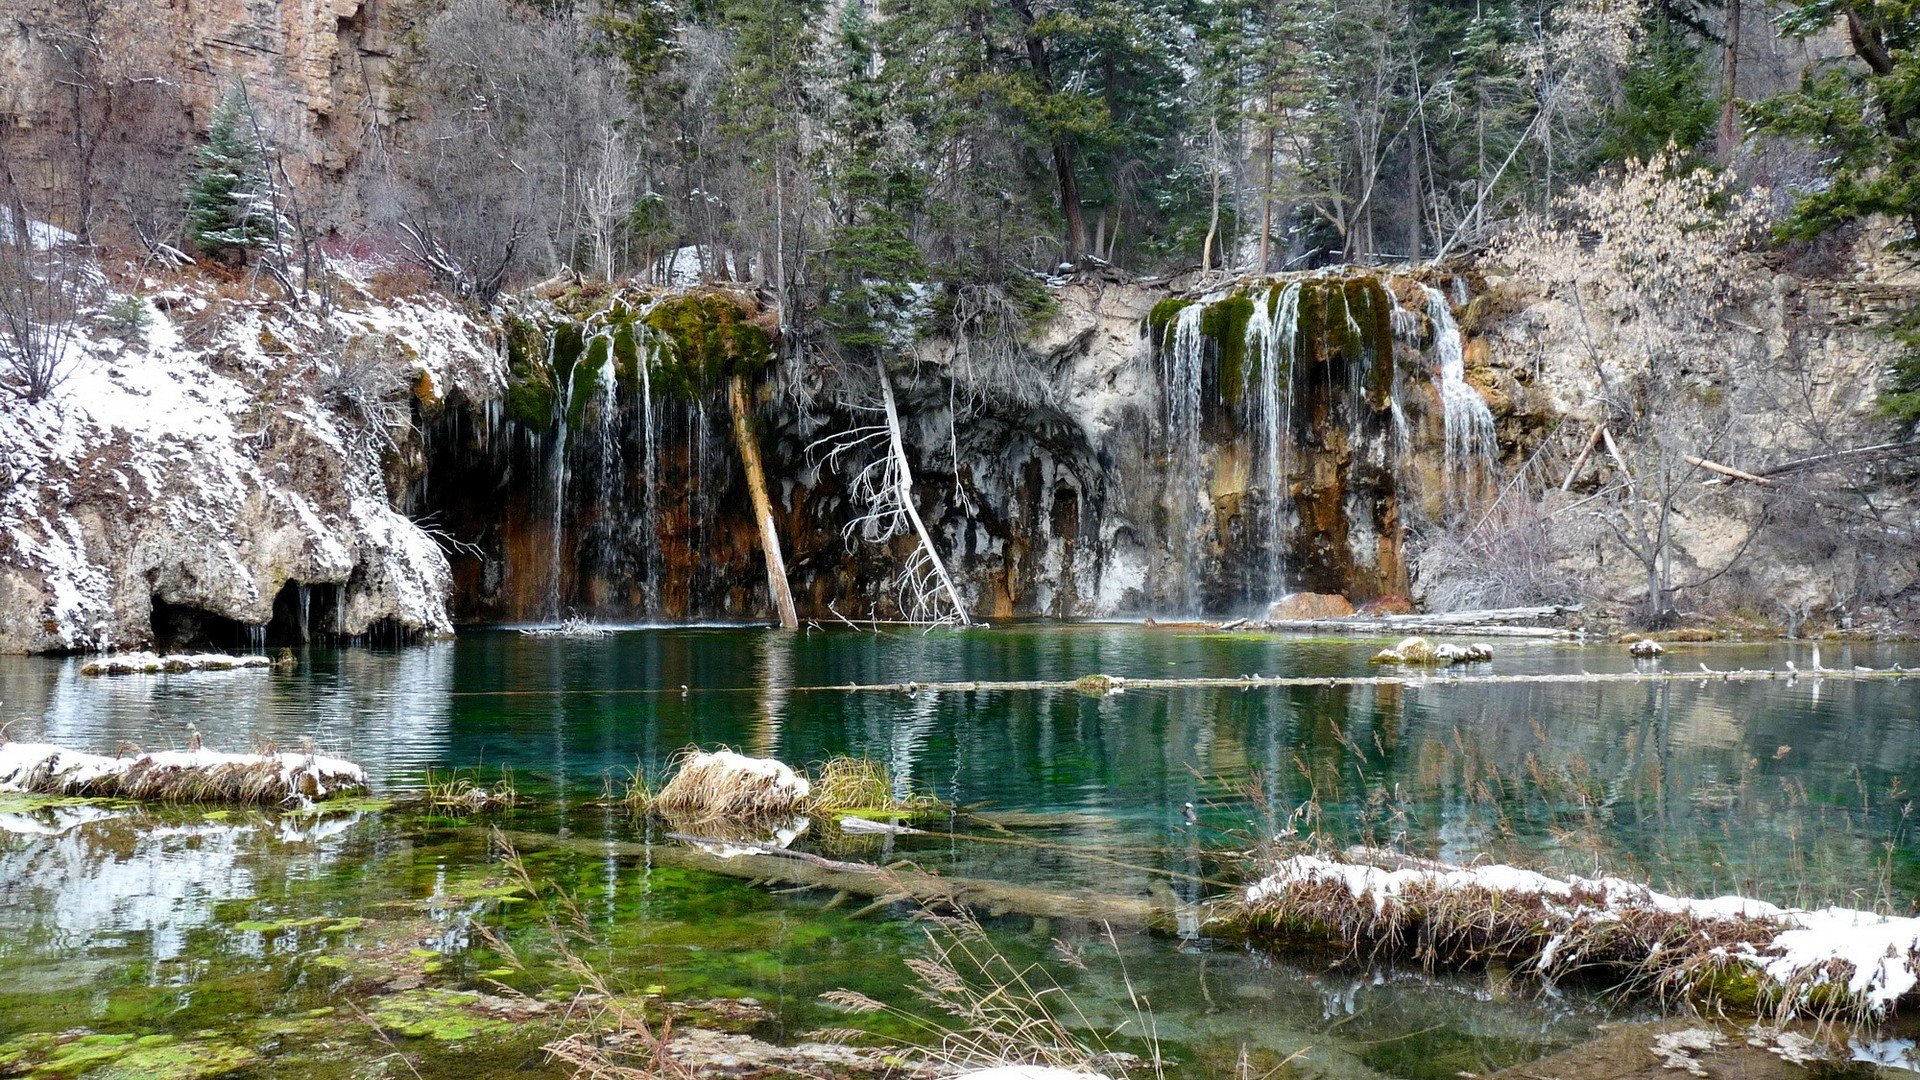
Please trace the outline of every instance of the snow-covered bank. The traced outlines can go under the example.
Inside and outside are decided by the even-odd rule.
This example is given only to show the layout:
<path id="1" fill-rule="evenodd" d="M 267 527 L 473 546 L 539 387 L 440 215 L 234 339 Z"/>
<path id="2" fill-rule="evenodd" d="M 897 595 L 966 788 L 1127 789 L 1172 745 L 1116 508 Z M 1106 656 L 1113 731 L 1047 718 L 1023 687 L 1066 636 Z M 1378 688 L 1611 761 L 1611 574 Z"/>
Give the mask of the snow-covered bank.
<path id="1" fill-rule="evenodd" d="M 81 668 L 81 674 L 90 676 L 236 670 L 240 669 L 265 670 L 273 667 L 273 662 L 264 655 L 191 654 L 161 655 L 145 651 L 119 654 L 85 662 Z"/>
<path id="2" fill-rule="evenodd" d="M 24 792 L 176 802 L 210 802 L 267 805 L 310 802 L 366 790 L 367 778 L 361 767 L 349 761 L 307 753 L 241 754 L 199 749 L 133 754 L 117 758 L 80 752 L 49 744 L 8 742 L 0 745 L 0 792 Z"/>
<path id="3" fill-rule="evenodd" d="M 1920 982 L 1920 920 L 1836 907 L 1802 911 L 1740 896 L 1697 899 L 1673 896 L 1616 877 L 1553 877 L 1506 865 L 1462 867 L 1365 849 L 1351 849 L 1341 861 L 1307 854 L 1280 859 L 1243 896 L 1249 921 L 1256 929 L 1307 925 L 1336 930 L 1342 939 L 1383 949 L 1414 949 L 1428 964 L 1498 957 L 1524 960 L 1548 978 L 1595 966 L 1623 970 L 1628 984 L 1671 998 L 1709 999 L 1738 1009 L 1880 1017 L 1906 1004 Z"/>
<path id="4" fill-rule="evenodd" d="M 324 314 L 271 301 L 228 299 L 207 282 L 165 289 L 148 280 L 140 342 L 121 341 L 83 319 L 64 361 L 64 379 L 44 401 L 0 400 L 0 653 L 141 646 L 152 642 L 156 603 L 254 628 L 271 623 L 280 590 L 289 583 L 330 587 L 323 632 L 354 636 L 384 624 L 409 634 L 447 634 L 450 572 L 438 543 L 398 508 L 419 468 L 409 397 L 430 408 L 454 385 L 490 392 L 501 380 L 499 361 L 485 330 L 442 301 L 374 300 L 363 291 Z"/>

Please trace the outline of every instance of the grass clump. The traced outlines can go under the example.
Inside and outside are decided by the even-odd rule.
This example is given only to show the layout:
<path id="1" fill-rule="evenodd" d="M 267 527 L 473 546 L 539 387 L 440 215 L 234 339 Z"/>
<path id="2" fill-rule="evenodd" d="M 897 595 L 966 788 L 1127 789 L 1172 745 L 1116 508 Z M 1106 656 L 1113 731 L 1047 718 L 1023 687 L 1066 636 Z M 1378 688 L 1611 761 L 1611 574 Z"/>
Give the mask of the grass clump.
<path id="1" fill-rule="evenodd" d="M 807 809 L 824 814 L 864 813 L 900 817 L 921 817 L 943 813 L 949 808 L 931 795 L 917 794 L 897 795 L 895 782 L 890 770 L 884 763 L 870 759 L 839 756 L 828 760 L 819 767 L 812 782 L 813 790 Z"/>
<path id="2" fill-rule="evenodd" d="M 519 796 L 510 770 L 502 768 L 499 778 L 491 785 L 485 785 L 476 774 L 455 770 L 443 778 L 430 769 L 424 779 L 424 802 L 430 807 L 464 813 L 482 813 L 514 809 L 519 803 Z"/>
<path id="3" fill-rule="evenodd" d="M 652 809 L 673 820 L 696 823 L 730 820 L 754 821 L 788 817 L 805 809 L 813 790 L 808 780 L 774 759 L 748 757 L 724 747 L 712 752 L 689 749 L 678 756 L 674 775 L 651 802 Z"/>

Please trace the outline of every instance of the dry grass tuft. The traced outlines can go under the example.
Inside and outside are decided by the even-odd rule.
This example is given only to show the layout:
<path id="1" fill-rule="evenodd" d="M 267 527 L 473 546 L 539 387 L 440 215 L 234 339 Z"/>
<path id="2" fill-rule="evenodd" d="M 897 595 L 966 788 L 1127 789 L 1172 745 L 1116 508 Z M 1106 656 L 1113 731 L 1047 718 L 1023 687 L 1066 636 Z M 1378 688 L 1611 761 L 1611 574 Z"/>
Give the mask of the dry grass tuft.
<path id="1" fill-rule="evenodd" d="M 828 760 L 816 769 L 812 782 L 812 793 L 807 802 L 808 811 L 831 814 L 861 812 L 885 816 L 917 818 L 941 815 L 948 811 L 948 805 L 929 795 L 917 794 L 898 795 L 891 771 L 884 763 L 870 759 L 840 756 Z"/>
<path id="2" fill-rule="evenodd" d="M 679 755 L 673 777 L 650 802 L 653 809 L 668 818 L 687 823 L 784 819 L 804 810 L 813 791 L 809 782 L 778 761 L 746 757 L 723 747 L 713 753 L 690 749 Z"/>
<path id="3" fill-rule="evenodd" d="M 443 778 L 428 770 L 424 780 L 424 802 L 430 807 L 464 813 L 478 813 L 513 809 L 520 801 L 510 770 L 503 768 L 498 780 L 490 786 L 483 785 L 477 774 L 468 775 L 457 769 Z"/>
<path id="4" fill-rule="evenodd" d="M 308 753 L 228 754 L 194 749 L 182 752 L 134 753 L 112 758 L 75 752 L 48 745 L 8 743 L 0 746 L 0 788 L 36 793 L 124 799 L 163 803 L 198 803 L 261 806 L 293 804 L 365 792 L 365 774 L 352 763 Z"/>
<path id="5" fill-rule="evenodd" d="M 923 910 L 920 914 L 930 947 L 929 955 L 906 961 L 915 978 L 909 989 L 937 1019 L 851 991 L 834 991 L 822 998 L 854 1014 L 882 1013 L 903 1021 L 924 1037 L 924 1044 L 899 1048 L 931 1065 L 939 1073 L 1025 1064 L 1093 1075 L 1133 1068 L 1161 1076 L 1164 1064 L 1150 1004 L 1137 993 L 1121 965 L 1132 1014 L 1117 1027 L 1094 1022 L 1044 965 L 1016 963 L 997 950 L 979 923 L 967 914 L 945 915 Z M 1108 1040 L 1126 1035 L 1148 1051 L 1146 1060 L 1114 1048 Z M 863 1031 L 841 1029 L 814 1034 L 838 1041 L 866 1035 Z M 1118 956 L 1120 946 L 1109 927 L 1105 937 Z M 1075 957 L 1067 956 L 1070 966 L 1082 966 Z"/>

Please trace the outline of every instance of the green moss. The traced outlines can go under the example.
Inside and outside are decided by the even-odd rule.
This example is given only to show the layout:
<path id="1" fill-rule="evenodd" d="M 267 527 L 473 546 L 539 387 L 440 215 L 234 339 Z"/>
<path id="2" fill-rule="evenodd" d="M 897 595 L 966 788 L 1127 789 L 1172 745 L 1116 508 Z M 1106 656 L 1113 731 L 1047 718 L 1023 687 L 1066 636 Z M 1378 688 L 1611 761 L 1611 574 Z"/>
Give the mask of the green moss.
<path id="1" fill-rule="evenodd" d="M 689 401 L 707 397 L 733 375 L 754 376 L 772 362 L 772 341 L 766 331 L 751 321 L 751 314 L 734 299 L 722 293 L 703 292 L 662 300 L 648 312 L 645 322 L 662 341 L 653 355 L 651 372 L 655 387 Z"/>
<path id="2" fill-rule="evenodd" d="M 1343 289 L 1351 318 L 1347 330 L 1350 340 L 1349 360 L 1366 364 L 1366 392 L 1369 406 L 1377 412 L 1391 407 L 1393 351 L 1392 300 L 1380 278 L 1373 276 L 1349 278 Z"/>
<path id="3" fill-rule="evenodd" d="M 595 335 L 586 345 L 582 355 L 575 364 L 569 381 L 568 424 L 575 428 L 582 427 L 587 410 L 598 392 L 601 375 L 612 347 L 609 335 Z"/>
<path id="4" fill-rule="evenodd" d="M 1326 360 L 1323 344 L 1324 328 L 1327 322 L 1326 286 L 1323 282 L 1311 281 L 1302 285 L 1296 324 L 1295 347 L 1295 362 L 1309 364 Z"/>
<path id="5" fill-rule="evenodd" d="M 476 994 L 443 990 L 416 990 L 378 999 L 369 1010 L 369 1018 L 387 1034 L 446 1042 L 461 1041 L 479 1036 L 502 1037 L 513 1033 L 517 1026 L 514 1022 L 485 1016 L 474 1009 L 480 999 Z"/>
<path id="6" fill-rule="evenodd" d="M 141 1039 L 129 1050 L 108 1066 L 88 1074 L 91 1080 L 203 1080 L 228 1074 L 258 1063 L 259 1055 L 247 1047 L 216 1041 L 176 1041 L 170 1036 L 150 1036 Z"/>
<path id="7" fill-rule="evenodd" d="M 1168 328 L 1178 317 L 1180 312 L 1194 303 L 1190 298 L 1168 297 L 1157 302 L 1149 312 L 1147 323 L 1150 338 L 1156 346 L 1164 344 Z"/>
<path id="8" fill-rule="evenodd" d="M 1202 333 L 1216 345 L 1219 362 L 1219 389 L 1222 397 L 1230 402 L 1238 402 L 1244 386 L 1245 333 L 1254 312 L 1253 301 L 1243 293 L 1236 293 L 1207 307 L 1202 318 Z"/>
<path id="9" fill-rule="evenodd" d="M 0 1043 L 0 1074 L 12 1075 L 17 1068 L 31 1062 L 46 1061 L 60 1041 L 60 1035 L 44 1032 L 32 1032 Z"/>

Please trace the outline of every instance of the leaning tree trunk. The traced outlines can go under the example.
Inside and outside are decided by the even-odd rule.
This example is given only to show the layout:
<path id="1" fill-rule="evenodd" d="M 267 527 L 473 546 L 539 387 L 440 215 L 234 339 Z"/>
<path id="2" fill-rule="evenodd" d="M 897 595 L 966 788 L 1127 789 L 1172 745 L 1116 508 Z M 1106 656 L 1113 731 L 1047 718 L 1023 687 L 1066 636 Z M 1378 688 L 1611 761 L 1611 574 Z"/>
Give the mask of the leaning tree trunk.
<path id="1" fill-rule="evenodd" d="M 737 374 L 729 379 L 729 394 L 736 445 L 746 473 L 750 495 L 764 553 L 771 600 L 783 629 L 796 629 L 798 622 L 783 555 L 777 533 L 757 439 L 753 427 L 747 387 L 743 377 Z"/>
<path id="2" fill-rule="evenodd" d="M 970 624 L 971 620 L 914 502 L 911 469 L 904 448 L 895 399 L 884 364 L 876 359 L 876 368 L 882 392 L 890 446 L 897 470 L 898 498 L 915 531 L 922 549 L 950 602 L 957 619 L 962 625 Z"/>

